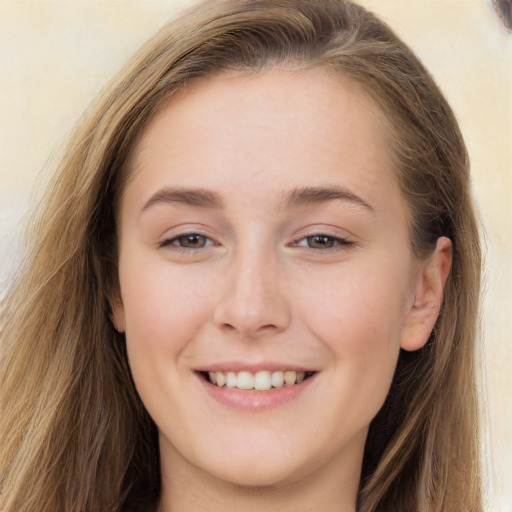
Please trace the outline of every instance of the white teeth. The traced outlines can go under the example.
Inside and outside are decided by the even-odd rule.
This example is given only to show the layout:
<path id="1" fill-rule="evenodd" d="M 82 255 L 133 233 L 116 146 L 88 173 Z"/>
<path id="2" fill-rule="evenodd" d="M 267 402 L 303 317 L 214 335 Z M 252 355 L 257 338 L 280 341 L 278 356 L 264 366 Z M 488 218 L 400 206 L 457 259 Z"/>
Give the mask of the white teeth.
<path id="1" fill-rule="evenodd" d="M 226 376 L 226 385 L 228 388 L 232 388 L 237 387 L 237 377 L 235 373 L 233 372 L 228 372 Z"/>
<path id="2" fill-rule="evenodd" d="M 260 371 L 255 374 L 254 379 L 254 388 L 258 390 L 267 390 L 271 389 L 272 385 L 271 375 L 269 371 Z"/>
<path id="3" fill-rule="evenodd" d="M 223 387 L 226 383 L 226 377 L 224 373 L 222 372 L 216 372 L 215 375 L 215 383 L 214 381 L 210 379 L 212 383 L 216 384 L 220 387 Z"/>
<path id="4" fill-rule="evenodd" d="M 243 371 L 238 374 L 237 383 L 236 387 L 240 389 L 246 389 L 244 390 L 254 389 L 254 384 L 255 380 L 254 375 L 246 371 Z"/>
<path id="5" fill-rule="evenodd" d="M 291 385 L 295 384 L 296 380 L 296 375 L 297 375 L 295 371 L 285 371 L 284 374 L 284 380 L 285 384 L 290 386 Z"/>
<path id="6" fill-rule="evenodd" d="M 264 370 L 254 373 L 248 371 L 234 372 L 208 372 L 208 377 L 210 382 L 220 387 L 236 388 L 244 390 L 254 390 L 267 391 L 273 388 L 281 388 L 284 386 L 290 386 L 303 382 L 306 377 L 306 373 L 301 371 L 297 372 L 292 370 L 284 371 L 276 371 L 272 372 Z"/>
<path id="7" fill-rule="evenodd" d="M 284 383 L 284 375 L 282 371 L 277 371 L 272 373 L 271 380 L 272 386 L 275 388 L 279 388 L 283 387 Z"/>

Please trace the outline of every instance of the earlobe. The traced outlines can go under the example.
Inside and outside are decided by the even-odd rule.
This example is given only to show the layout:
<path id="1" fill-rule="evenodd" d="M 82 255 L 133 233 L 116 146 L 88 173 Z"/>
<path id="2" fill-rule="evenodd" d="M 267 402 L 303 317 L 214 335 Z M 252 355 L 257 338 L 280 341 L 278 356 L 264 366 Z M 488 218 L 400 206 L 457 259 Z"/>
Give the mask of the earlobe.
<path id="1" fill-rule="evenodd" d="M 124 333 L 126 329 L 125 326 L 125 321 L 124 308 L 122 303 L 120 299 L 116 299 L 111 301 L 111 313 L 110 318 L 113 325 L 116 331 L 120 333 Z"/>
<path id="2" fill-rule="evenodd" d="M 421 266 L 418 272 L 414 290 L 414 299 L 405 319 L 401 334 L 401 346 L 404 350 L 413 351 L 422 348 L 427 342 L 437 320 L 443 300 L 444 287 L 451 268 L 452 260 L 452 241 L 445 237 L 440 237 L 432 254 Z"/>

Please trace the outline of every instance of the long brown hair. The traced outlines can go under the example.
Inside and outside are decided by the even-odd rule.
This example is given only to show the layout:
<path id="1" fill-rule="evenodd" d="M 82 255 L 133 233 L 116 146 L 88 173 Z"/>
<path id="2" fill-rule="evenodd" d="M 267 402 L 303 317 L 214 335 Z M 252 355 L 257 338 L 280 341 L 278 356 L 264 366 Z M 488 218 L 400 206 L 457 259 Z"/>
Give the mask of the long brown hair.
<path id="1" fill-rule="evenodd" d="M 270 66 L 317 67 L 348 77 L 360 85 L 378 104 L 393 127 L 393 152 L 397 178 L 409 208 L 411 241 L 416 256 L 427 257 L 439 236 L 448 236 L 453 241 L 454 255 L 441 313 L 425 349 L 410 353 L 402 351 L 388 399 L 370 427 L 365 450 L 358 503 L 359 512 L 380 511 L 409 512 L 481 511 L 478 404 L 475 377 L 475 342 L 481 262 L 478 232 L 470 194 L 468 156 L 454 115 L 432 78 L 408 47 L 381 21 L 357 4 L 340 0 L 229 0 L 203 2 L 163 28 L 140 52 L 89 110 L 77 127 L 27 238 L 27 254 L 10 288 L 2 314 L 0 450 L 1 508 L 4 512 L 43 511 L 106 511 L 151 510 L 159 500 L 160 480 L 156 431 L 134 388 L 121 335 L 115 331 L 110 320 L 111 305 L 118 297 L 116 238 L 116 209 L 127 177 L 125 172 L 133 149 L 148 123 L 168 97 L 191 81 L 226 69 L 253 73 Z"/>

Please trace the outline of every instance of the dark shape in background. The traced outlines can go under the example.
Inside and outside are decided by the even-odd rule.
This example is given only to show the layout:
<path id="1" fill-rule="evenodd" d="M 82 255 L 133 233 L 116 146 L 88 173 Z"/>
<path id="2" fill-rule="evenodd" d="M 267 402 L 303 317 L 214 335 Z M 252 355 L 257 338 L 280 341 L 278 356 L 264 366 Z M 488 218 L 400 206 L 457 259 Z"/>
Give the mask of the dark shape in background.
<path id="1" fill-rule="evenodd" d="M 497 14 L 504 29 L 509 32 L 512 32 L 512 0 L 492 0 L 492 4 L 494 9 Z"/>

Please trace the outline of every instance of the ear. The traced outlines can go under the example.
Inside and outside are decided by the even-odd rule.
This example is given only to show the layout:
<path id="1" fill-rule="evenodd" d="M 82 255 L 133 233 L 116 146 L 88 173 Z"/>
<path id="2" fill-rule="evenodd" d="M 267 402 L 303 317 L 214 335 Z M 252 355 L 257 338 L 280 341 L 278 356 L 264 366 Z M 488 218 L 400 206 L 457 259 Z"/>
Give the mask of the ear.
<path id="1" fill-rule="evenodd" d="M 416 277 L 413 302 L 408 311 L 403 326 L 401 334 L 401 346 L 404 350 L 413 351 L 422 348 L 428 340 L 438 317 L 443 299 L 444 288 L 452 263 L 452 243 L 447 237 L 440 237 L 437 241 L 433 254 L 421 264 Z"/>
<path id="2" fill-rule="evenodd" d="M 116 298 L 110 300 L 111 310 L 112 311 L 110 317 L 113 325 L 116 330 L 120 333 L 125 332 L 126 328 L 124 307 L 122 303 L 121 299 L 116 297 Z"/>

